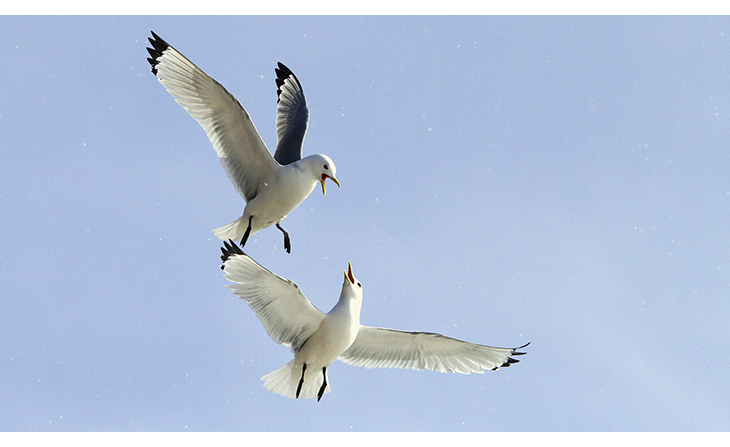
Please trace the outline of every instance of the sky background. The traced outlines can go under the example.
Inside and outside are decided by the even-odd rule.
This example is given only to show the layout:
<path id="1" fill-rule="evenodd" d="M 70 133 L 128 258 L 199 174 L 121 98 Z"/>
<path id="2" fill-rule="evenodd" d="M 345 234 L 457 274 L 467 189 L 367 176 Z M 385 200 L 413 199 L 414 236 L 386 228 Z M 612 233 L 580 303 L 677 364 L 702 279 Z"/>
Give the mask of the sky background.
<path id="1" fill-rule="evenodd" d="M 2 16 L 0 28 L 0 431 L 728 431 L 730 420 L 730 17 L 16 17 Z M 287 64 L 301 81 L 312 114 L 303 152 L 331 155 L 342 190 L 329 183 L 326 198 L 317 190 L 281 224 L 292 237 L 292 254 L 284 253 L 282 234 L 273 227 L 257 233 L 245 250 L 267 269 L 295 281 L 316 306 L 326 312 L 336 303 L 348 260 L 365 289 L 362 324 L 441 333 L 480 344 L 513 347 L 532 342 L 518 365 L 479 375 L 355 368 L 336 361 L 329 370 L 332 389 L 321 401 L 288 399 L 265 390 L 259 378 L 292 359 L 289 350 L 272 342 L 251 310 L 225 288 L 218 241 L 210 231 L 239 217 L 245 204 L 227 178 L 202 128 L 179 106 L 150 72 L 145 48 L 152 29 L 233 93 L 249 112 L 268 147 L 275 147 L 276 62 Z"/>

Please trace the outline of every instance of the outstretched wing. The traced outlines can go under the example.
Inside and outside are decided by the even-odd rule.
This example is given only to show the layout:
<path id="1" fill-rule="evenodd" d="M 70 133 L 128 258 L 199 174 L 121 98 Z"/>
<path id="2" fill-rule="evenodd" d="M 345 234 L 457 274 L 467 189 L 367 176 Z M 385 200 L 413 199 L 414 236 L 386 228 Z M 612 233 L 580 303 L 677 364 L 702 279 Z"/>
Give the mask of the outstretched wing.
<path id="1" fill-rule="evenodd" d="M 250 201 L 257 195 L 259 187 L 272 178 L 278 166 L 266 147 L 248 114 L 235 97 L 220 84 L 200 69 L 152 31 L 153 38 L 148 39 L 153 48 L 146 48 L 151 56 L 148 60 L 152 67 L 152 72 L 180 105 L 203 127 L 232 183 L 246 201 Z"/>
<path id="2" fill-rule="evenodd" d="M 308 124 L 309 113 L 301 85 L 295 75 L 283 64 L 279 62 L 275 70 L 277 77 L 276 81 L 278 98 L 276 123 L 277 133 L 277 145 L 274 157 L 277 162 L 282 165 L 287 165 L 302 158 L 302 147 Z"/>
<path id="3" fill-rule="evenodd" d="M 293 281 L 285 279 L 269 271 L 257 263 L 242 251 L 234 242 L 224 242 L 225 246 L 222 250 L 224 277 L 234 283 L 227 286 L 236 295 L 248 304 L 262 323 L 268 334 L 276 343 L 288 346 L 294 351 L 298 351 L 307 339 L 319 328 L 321 321 L 325 318 L 325 314 L 319 310 L 304 296 L 299 288 Z"/>
<path id="4" fill-rule="evenodd" d="M 485 370 L 495 370 L 500 367 L 506 367 L 519 361 L 510 357 L 526 353 L 516 351 L 528 345 L 512 349 L 485 346 L 467 342 L 433 333 L 400 331 L 391 329 L 362 326 L 353 344 L 338 359 L 350 365 L 371 368 L 399 368 L 419 370 L 427 369 L 442 372 L 455 372 L 463 374 L 481 373 Z"/>

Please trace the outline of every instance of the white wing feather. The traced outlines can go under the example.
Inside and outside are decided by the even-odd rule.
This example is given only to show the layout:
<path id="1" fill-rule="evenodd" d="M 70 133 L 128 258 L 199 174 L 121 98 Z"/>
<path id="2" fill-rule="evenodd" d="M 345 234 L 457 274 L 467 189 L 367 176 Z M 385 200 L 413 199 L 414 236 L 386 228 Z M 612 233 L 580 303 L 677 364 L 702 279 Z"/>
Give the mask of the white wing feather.
<path id="1" fill-rule="evenodd" d="M 391 329 L 361 326 L 356 340 L 338 359 L 350 365 L 368 368 L 399 368 L 419 370 L 427 369 L 442 372 L 455 372 L 463 374 L 481 373 L 485 370 L 493 370 L 517 362 L 509 356 L 524 354 L 515 351 L 525 346 L 516 349 L 491 347 L 467 342 L 433 333 L 400 331 Z"/>
<path id="2" fill-rule="evenodd" d="M 257 263 L 246 254 L 232 254 L 224 262 L 224 272 L 227 279 L 234 283 L 227 286 L 240 298 L 248 304 L 262 323 L 268 334 L 276 343 L 288 346 L 294 351 L 299 350 L 306 340 L 319 328 L 320 324 L 325 317 L 324 313 L 319 310 L 304 296 L 299 288 L 293 281 L 285 279 L 269 271 Z"/>
<path id="3" fill-rule="evenodd" d="M 154 35 L 157 40 L 149 40 L 160 52 L 154 61 L 154 71 L 160 82 L 174 98 L 204 129 L 229 177 L 237 190 L 248 202 L 258 194 L 258 187 L 271 180 L 279 166 L 266 147 L 247 112 L 235 97 L 222 86 L 162 39 Z"/>

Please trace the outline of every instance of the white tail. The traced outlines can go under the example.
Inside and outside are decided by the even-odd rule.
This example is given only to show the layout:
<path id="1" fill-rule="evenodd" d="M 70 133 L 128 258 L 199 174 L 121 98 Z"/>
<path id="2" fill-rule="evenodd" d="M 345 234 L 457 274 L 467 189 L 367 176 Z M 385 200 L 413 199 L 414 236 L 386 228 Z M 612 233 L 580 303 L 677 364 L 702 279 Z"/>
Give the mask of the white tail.
<path id="1" fill-rule="evenodd" d="M 232 240 L 239 241 L 243 236 L 247 227 L 247 221 L 244 225 L 243 216 L 230 223 L 220 227 L 213 230 L 215 236 L 222 240 Z M 253 233 L 249 233 L 249 237 L 253 235 Z"/>
<path id="2" fill-rule="evenodd" d="M 264 387 L 273 392 L 289 398 L 296 398 L 296 393 L 301 377 L 301 365 L 297 366 L 295 360 L 291 360 L 289 363 L 266 375 L 260 378 L 264 383 Z M 304 381 L 299 396 L 300 399 L 316 398 L 323 381 L 323 375 L 321 370 L 313 370 L 307 369 L 305 375 Z M 330 392 L 329 380 L 324 393 Z"/>

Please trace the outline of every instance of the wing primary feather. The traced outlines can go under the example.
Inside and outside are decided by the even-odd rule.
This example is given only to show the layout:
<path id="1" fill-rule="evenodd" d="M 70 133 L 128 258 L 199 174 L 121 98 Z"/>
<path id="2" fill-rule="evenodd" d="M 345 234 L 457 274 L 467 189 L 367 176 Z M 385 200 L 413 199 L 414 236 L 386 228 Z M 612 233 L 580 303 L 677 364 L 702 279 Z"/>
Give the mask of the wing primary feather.
<path id="1" fill-rule="evenodd" d="M 231 256 L 236 255 L 243 255 L 245 254 L 239 246 L 234 241 L 229 239 L 229 241 L 224 241 L 224 247 L 221 247 L 221 253 L 222 251 L 221 259 L 224 264 Z M 222 271 L 226 265 L 221 265 Z"/>
<path id="2" fill-rule="evenodd" d="M 155 39 L 149 38 L 148 39 L 153 48 L 146 48 L 151 57 L 147 59 L 151 66 L 151 70 L 153 74 L 157 75 L 157 69 L 156 67 L 159 63 L 159 59 L 164 51 L 171 46 L 166 41 L 161 38 L 153 31 L 150 32 Z"/>
<path id="3" fill-rule="evenodd" d="M 300 90 L 303 90 L 301 84 L 296 76 L 289 68 L 280 62 L 277 63 L 277 68 L 275 68 L 275 73 L 277 76 L 276 80 L 277 90 L 277 103 L 279 102 L 282 91 L 281 87 L 283 86 L 287 78 L 292 77 L 297 84 Z"/>
<path id="4" fill-rule="evenodd" d="M 525 352 L 517 352 L 517 350 L 522 349 L 526 347 L 532 343 L 530 342 L 527 343 L 519 347 L 513 349 L 514 352 L 510 355 L 524 355 L 527 353 Z"/>

